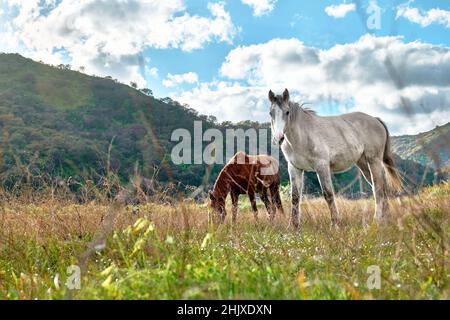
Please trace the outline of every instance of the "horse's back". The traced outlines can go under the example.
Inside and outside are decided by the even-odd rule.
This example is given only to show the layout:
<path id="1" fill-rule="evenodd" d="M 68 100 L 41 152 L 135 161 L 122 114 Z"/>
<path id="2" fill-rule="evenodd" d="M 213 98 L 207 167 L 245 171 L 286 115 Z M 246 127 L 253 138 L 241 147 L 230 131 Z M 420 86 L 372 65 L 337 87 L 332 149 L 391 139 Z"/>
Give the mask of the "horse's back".
<path id="1" fill-rule="evenodd" d="M 273 168 L 274 174 L 278 173 L 279 163 L 275 158 L 269 155 L 249 155 L 241 151 L 236 154 L 230 161 L 226 166 L 232 165 L 236 165 L 241 166 L 240 168 L 244 170 L 247 168 L 255 167 L 258 169 L 264 168 L 269 169 Z"/>
<path id="2" fill-rule="evenodd" d="M 356 112 L 341 116 L 354 128 L 354 129 L 358 134 L 358 138 L 364 145 L 364 149 L 365 153 L 369 156 L 375 156 L 376 154 L 384 152 L 384 150 L 387 138 L 387 131 L 380 119 L 374 117 L 364 113 L 360 112 Z"/>
<path id="3" fill-rule="evenodd" d="M 260 175 L 265 176 L 273 176 L 275 181 L 278 178 L 279 181 L 279 161 L 274 158 L 274 157 L 267 155 L 259 155 L 258 158 L 258 163 L 259 169 L 258 171 Z"/>
<path id="4" fill-rule="evenodd" d="M 330 161 L 333 172 L 342 172 L 347 170 L 354 164 L 364 155 L 370 157 L 376 157 L 383 153 L 387 137 L 386 130 L 380 121 L 376 118 L 361 112 L 356 112 L 338 116 L 324 117 L 319 118 L 320 128 L 318 134 L 320 138 L 317 142 L 326 145 L 325 149 Z"/>
<path id="5" fill-rule="evenodd" d="M 249 187 L 257 189 L 262 181 L 265 186 L 280 183 L 279 168 L 279 162 L 274 158 L 268 155 L 248 155 L 243 152 L 239 152 L 231 159 L 224 169 L 232 178 L 232 180 L 236 188 L 244 190 L 248 190 Z"/>

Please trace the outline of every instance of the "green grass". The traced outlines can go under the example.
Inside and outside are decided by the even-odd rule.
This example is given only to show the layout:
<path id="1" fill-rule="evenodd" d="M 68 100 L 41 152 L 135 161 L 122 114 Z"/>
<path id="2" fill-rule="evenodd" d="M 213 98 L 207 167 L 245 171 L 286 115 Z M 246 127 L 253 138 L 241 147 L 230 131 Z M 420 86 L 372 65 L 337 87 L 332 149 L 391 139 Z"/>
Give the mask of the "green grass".
<path id="1" fill-rule="evenodd" d="M 93 94 L 91 89 L 82 75 L 72 71 L 72 77 L 67 77 L 67 73 L 61 73 L 60 78 L 56 79 L 53 77 L 54 73 L 47 73 L 49 72 L 39 75 L 35 85 L 35 90 L 37 95 L 42 98 L 44 103 L 58 110 L 70 110 L 93 105 Z"/>
<path id="2" fill-rule="evenodd" d="M 288 229 L 288 217 L 280 217 L 272 224 L 263 216 L 264 211 L 260 209 L 261 221 L 256 223 L 244 202 L 236 226 L 229 223 L 213 229 L 208 223 L 206 206 L 183 202 L 175 205 L 149 204 L 136 207 L 121 208 L 97 203 L 79 205 L 53 200 L 30 204 L 20 202 L 4 205 L 0 221 L 0 298 L 5 299 L 340 299 L 448 299 L 449 287 L 448 243 L 449 225 L 449 194 L 436 195 L 430 199 L 428 190 L 422 195 L 412 198 L 401 198 L 391 202 L 393 218 L 386 224 L 379 226 L 372 222 L 372 200 L 351 201 L 339 199 L 338 204 L 341 210 L 341 226 L 337 229 L 330 227 L 326 204 L 320 199 L 308 199 L 303 206 L 304 213 L 301 231 Z M 64 284 L 70 275 L 66 272 L 69 265 L 80 265 L 82 274 L 80 290 L 68 290 Z M 378 266 L 381 271 L 381 289 L 371 289 L 367 285 L 369 266 Z M 98 238 L 98 233 L 111 216 L 116 217 L 112 232 Z M 105 241 L 106 246 L 86 256 L 90 241 Z"/>
<path id="3" fill-rule="evenodd" d="M 41 63 L 36 63 L 31 60 L 15 55 L 3 55 L 0 64 L 0 93 L 5 90 L 11 90 L 16 93 L 23 92 L 28 95 L 34 95 L 40 102 L 57 110 L 70 110 L 88 106 L 93 103 L 93 93 L 90 87 L 89 77 L 78 72 L 74 71 L 57 69 Z"/>

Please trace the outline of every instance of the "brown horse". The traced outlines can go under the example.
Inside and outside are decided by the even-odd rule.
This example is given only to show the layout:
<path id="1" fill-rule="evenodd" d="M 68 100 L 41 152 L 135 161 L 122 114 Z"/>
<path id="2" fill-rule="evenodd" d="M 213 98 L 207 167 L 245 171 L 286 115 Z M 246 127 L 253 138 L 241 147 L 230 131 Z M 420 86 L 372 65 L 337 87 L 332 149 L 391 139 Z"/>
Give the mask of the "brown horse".
<path id="1" fill-rule="evenodd" d="M 255 194 L 258 193 L 266 208 L 270 219 L 274 218 L 277 209 L 284 214 L 279 192 L 280 178 L 278 171 L 279 165 L 278 161 L 268 155 L 250 156 L 243 152 L 239 152 L 233 157 L 223 169 L 219 175 L 213 189 L 210 193 L 211 206 L 213 210 L 213 223 L 222 223 L 226 217 L 225 203 L 226 197 L 231 193 L 232 205 L 232 221 L 236 222 L 239 195 L 247 194 L 250 200 L 255 219 L 257 220 L 258 212 L 256 204 Z"/>

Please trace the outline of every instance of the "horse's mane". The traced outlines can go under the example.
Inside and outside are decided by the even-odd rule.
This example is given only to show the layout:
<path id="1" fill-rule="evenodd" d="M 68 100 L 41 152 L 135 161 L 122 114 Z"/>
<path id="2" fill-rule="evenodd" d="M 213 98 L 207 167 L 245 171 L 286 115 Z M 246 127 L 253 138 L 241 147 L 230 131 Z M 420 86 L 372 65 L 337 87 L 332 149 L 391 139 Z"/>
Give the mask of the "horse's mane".
<path id="1" fill-rule="evenodd" d="M 246 160 L 248 155 L 244 152 L 238 152 L 227 162 L 220 172 L 213 187 L 213 191 L 217 189 L 217 188 L 222 189 L 223 189 L 226 180 L 230 178 L 230 173 L 228 172 L 230 169 L 230 165 L 237 163 L 239 157 L 245 157 Z M 222 191 L 224 190 L 219 190 Z"/>
<path id="2" fill-rule="evenodd" d="M 317 112 L 307 107 L 303 107 L 308 104 L 310 103 L 302 103 L 301 105 L 298 103 L 290 102 L 290 106 L 296 108 L 293 110 L 300 111 L 301 111 L 309 115 L 317 115 Z"/>

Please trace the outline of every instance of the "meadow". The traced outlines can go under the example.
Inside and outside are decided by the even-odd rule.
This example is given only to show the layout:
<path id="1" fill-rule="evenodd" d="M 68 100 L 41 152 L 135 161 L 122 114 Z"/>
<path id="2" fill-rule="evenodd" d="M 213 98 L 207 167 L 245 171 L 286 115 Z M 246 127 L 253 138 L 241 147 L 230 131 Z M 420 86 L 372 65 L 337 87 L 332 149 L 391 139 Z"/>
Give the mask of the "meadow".
<path id="1" fill-rule="evenodd" d="M 450 204 L 450 183 L 425 189 L 418 195 L 401 197 L 391 200 L 392 213 L 388 223 L 377 225 L 373 220 L 373 199 L 353 200 L 337 199 L 341 214 L 340 228 L 331 228 L 327 206 L 322 198 L 307 198 L 303 205 L 302 229 L 298 230 L 288 228 L 290 206 L 286 194 L 284 198 L 285 216 L 278 216 L 272 224 L 266 217 L 264 209 L 260 206 L 260 221 L 256 224 L 245 200 L 241 205 L 237 224 L 232 226 L 229 215 L 225 224 L 215 228 L 209 224 L 207 203 L 199 204 L 189 200 L 157 201 L 135 206 L 125 206 L 105 200 L 78 204 L 73 201 L 49 195 L 37 197 L 12 197 L 2 192 L 0 211 L 0 299 L 448 299 L 450 273 L 448 255 Z M 380 288 L 370 287 L 372 268 L 381 270 Z M 81 275 L 79 283 L 72 279 L 78 267 Z"/>

